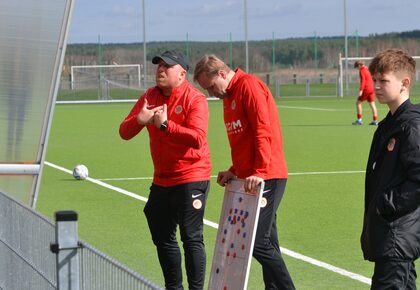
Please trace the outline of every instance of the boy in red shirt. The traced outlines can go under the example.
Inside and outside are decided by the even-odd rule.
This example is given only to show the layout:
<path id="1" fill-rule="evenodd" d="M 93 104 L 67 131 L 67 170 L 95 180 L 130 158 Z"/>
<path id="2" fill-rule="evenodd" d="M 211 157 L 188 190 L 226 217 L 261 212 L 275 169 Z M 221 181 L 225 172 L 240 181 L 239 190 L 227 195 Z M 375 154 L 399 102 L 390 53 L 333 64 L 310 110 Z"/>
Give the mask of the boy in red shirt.
<path id="1" fill-rule="evenodd" d="M 211 95 L 223 99 L 224 115 L 224 120 L 231 149 L 232 165 L 227 171 L 218 172 L 217 182 L 223 187 L 230 179 L 237 177 L 245 180 L 245 190 L 253 193 L 263 180 L 265 183 L 263 198 L 267 201 L 265 206 L 261 208 L 254 245 L 253 255 L 262 266 L 265 289 L 295 289 L 292 279 L 282 258 L 278 241 L 276 220 L 278 208 L 285 189 L 288 174 L 283 152 L 283 142 L 277 108 L 272 95 L 268 88 L 261 80 L 238 69 L 233 71 L 221 60 L 213 55 L 206 55 L 197 63 L 194 73 L 194 80 Z"/>
<path id="2" fill-rule="evenodd" d="M 371 125 L 378 125 L 378 116 L 376 107 L 374 99 L 374 90 L 372 77 L 368 69 L 363 61 L 359 60 L 355 62 L 354 67 L 355 68 L 359 69 L 360 83 L 360 87 L 359 94 L 358 98 L 356 102 L 357 114 L 357 120 L 352 123 L 354 125 L 363 125 L 362 118 L 362 103 L 367 100 L 371 108 L 373 117 L 373 121 L 368 124 Z"/>

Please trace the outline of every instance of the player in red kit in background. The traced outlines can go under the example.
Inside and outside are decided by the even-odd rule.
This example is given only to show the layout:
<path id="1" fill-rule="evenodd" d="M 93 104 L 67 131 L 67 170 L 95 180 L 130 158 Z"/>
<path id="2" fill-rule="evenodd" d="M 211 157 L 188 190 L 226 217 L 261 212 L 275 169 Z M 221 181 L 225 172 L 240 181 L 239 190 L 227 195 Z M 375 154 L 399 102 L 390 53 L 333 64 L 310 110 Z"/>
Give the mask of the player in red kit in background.
<path id="1" fill-rule="evenodd" d="M 370 107 L 371 107 L 373 118 L 372 122 L 369 123 L 369 125 L 378 125 L 378 116 L 374 98 L 374 89 L 372 77 L 369 71 L 364 62 L 359 60 L 355 62 L 354 67 L 359 70 L 360 82 L 359 96 L 356 102 L 357 116 L 357 120 L 352 123 L 354 125 L 363 125 L 362 116 L 362 104 L 365 100 L 368 102 Z"/>
<path id="2" fill-rule="evenodd" d="M 262 266 L 265 289 L 296 289 L 281 255 L 277 234 L 276 213 L 284 192 L 288 175 L 286 164 L 284 157 L 282 135 L 276 104 L 271 93 L 265 84 L 257 77 L 247 74 L 240 69 L 233 71 L 221 60 L 213 55 L 205 55 L 196 65 L 194 73 L 194 80 L 211 95 L 223 99 L 224 113 L 224 120 L 231 149 L 232 166 L 226 171 L 219 172 L 217 182 L 223 186 L 231 179 L 237 177 L 245 180 L 245 191 L 254 192 L 263 180 L 265 184 L 263 198 L 267 205 L 261 208 L 256 234 L 253 255 Z"/>

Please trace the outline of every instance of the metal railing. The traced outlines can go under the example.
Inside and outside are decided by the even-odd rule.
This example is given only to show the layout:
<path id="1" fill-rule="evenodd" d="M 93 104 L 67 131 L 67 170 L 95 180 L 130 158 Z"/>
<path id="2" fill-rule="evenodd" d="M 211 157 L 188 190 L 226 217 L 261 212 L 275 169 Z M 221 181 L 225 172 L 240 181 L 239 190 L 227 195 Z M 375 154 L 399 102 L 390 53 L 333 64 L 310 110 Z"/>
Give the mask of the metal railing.
<path id="1" fill-rule="evenodd" d="M 42 290 L 57 289 L 55 255 L 49 251 L 49 247 L 55 238 L 55 232 L 54 225 L 49 221 L 35 212 L 4 194 L 0 192 L 0 288 L 5 290 L 10 289 L 38 289 Z"/>
<path id="2" fill-rule="evenodd" d="M 71 235 L 72 231 L 67 228 L 63 231 L 63 224 L 76 222 L 78 221 L 58 221 L 54 224 L 43 216 L 5 194 L 0 191 L 0 289 L 5 290 L 76 290 L 153 290 L 162 289 L 120 263 L 102 253 L 85 242 L 80 241 L 76 242 L 76 247 L 69 249 L 65 243 L 73 238 L 64 235 Z M 78 261 L 77 266 L 71 265 L 73 261 Z M 71 283 L 78 280 L 77 285 Z"/>
<path id="3" fill-rule="evenodd" d="M 337 79 L 328 79 L 327 83 L 323 78 L 321 82 L 318 78 L 309 78 L 311 77 L 303 78 L 302 77 L 298 79 L 297 78 L 292 81 L 278 78 L 274 80 L 274 83 L 270 87 L 274 97 L 278 98 L 281 97 L 323 97 L 327 96 L 334 97 L 338 96 L 338 86 Z"/>
<path id="4" fill-rule="evenodd" d="M 85 243 L 82 243 L 80 248 L 81 266 L 81 277 L 82 285 L 81 290 L 114 290 L 118 289 L 125 290 L 146 290 L 161 289 L 133 271 L 129 270 L 123 265 L 102 253 Z"/>

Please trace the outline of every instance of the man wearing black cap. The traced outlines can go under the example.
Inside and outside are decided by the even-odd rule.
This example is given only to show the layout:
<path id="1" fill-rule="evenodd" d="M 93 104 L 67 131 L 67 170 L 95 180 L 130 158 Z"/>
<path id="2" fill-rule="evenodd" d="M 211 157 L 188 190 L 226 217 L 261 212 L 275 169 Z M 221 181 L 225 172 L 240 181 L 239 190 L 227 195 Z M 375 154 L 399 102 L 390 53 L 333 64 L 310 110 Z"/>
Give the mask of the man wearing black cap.
<path id="1" fill-rule="evenodd" d="M 185 254 L 185 262 L 189 289 L 203 289 L 205 272 L 206 260 L 203 238 L 203 217 L 209 186 L 211 168 L 210 157 L 207 140 L 208 119 L 209 115 L 206 96 L 190 84 L 186 78 L 189 67 L 188 61 L 183 54 L 175 51 L 167 51 L 152 58 L 152 63 L 157 65 L 156 76 L 156 86 L 150 88 L 141 96 L 128 115 L 121 124 L 119 131 L 121 137 L 126 140 L 133 138 L 144 128 L 148 130 L 150 142 L 150 149 L 154 166 L 154 174 L 148 201 L 144 209 L 151 233 L 153 241 L 156 246 L 160 264 L 164 275 L 166 289 L 184 289 L 182 283 L 181 255 L 176 236 L 176 226 L 180 226 L 180 234 Z"/>

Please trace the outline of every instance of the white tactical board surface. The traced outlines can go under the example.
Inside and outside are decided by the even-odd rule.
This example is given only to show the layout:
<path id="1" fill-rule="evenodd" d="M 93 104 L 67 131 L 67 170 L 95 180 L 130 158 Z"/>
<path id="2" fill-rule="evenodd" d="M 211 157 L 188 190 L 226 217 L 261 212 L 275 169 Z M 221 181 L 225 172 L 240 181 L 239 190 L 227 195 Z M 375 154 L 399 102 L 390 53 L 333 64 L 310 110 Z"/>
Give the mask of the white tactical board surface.
<path id="1" fill-rule="evenodd" d="M 261 198 L 264 184 L 261 184 L 258 190 L 258 194 L 254 194 L 246 193 L 244 189 L 244 180 L 238 179 L 230 181 L 226 186 L 215 247 L 209 284 L 209 290 L 237 290 L 246 289 L 247 285 L 257 224 L 259 215 Z"/>

